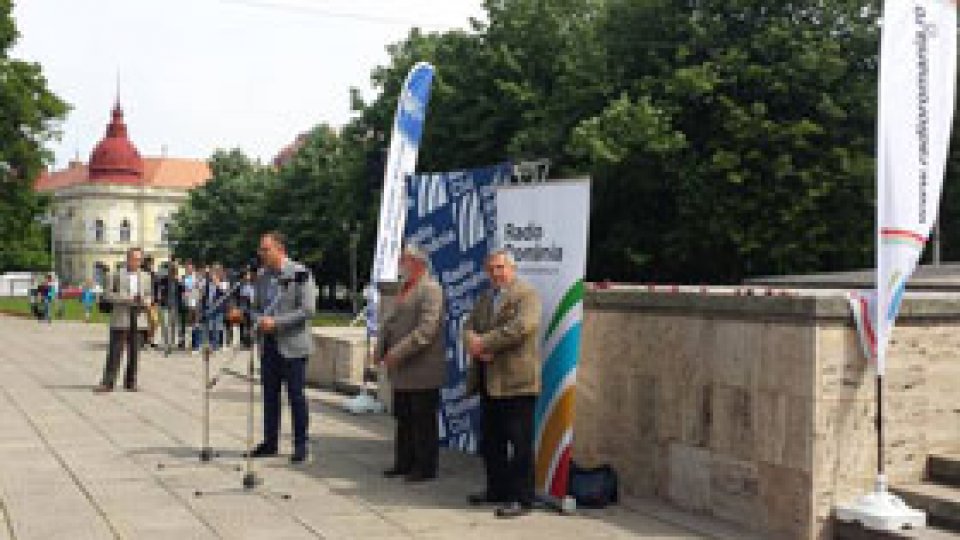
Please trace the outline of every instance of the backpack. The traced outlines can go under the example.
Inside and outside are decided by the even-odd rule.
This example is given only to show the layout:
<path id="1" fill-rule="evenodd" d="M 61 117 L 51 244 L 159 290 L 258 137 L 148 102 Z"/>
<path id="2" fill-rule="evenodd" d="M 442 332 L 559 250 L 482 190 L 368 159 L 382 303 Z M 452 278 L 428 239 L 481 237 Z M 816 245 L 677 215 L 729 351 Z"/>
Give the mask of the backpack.
<path id="1" fill-rule="evenodd" d="M 594 509 L 599 509 L 618 502 L 618 478 L 612 467 L 608 465 L 604 465 L 594 468 L 583 468 L 571 461 L 569 472 L 568 493 L 575 498 L 578 507 Z"/>

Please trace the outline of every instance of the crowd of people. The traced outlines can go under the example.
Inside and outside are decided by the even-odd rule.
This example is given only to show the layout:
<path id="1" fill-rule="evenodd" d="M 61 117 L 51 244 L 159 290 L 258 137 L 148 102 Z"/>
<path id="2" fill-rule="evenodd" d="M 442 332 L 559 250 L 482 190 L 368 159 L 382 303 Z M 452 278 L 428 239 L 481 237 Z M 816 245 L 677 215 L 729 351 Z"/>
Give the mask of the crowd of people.
<path id="1" fill-rule="evenodd" d="M 126 390 L 136 390 L 136 367 L 140 349 L 147 347 L 163 350 L 168 354 L 177 349 L 196 353 L 205 345 L 216 351 L 226 346 L 236 345 L 245 348 L 252 346 L 252 331 L 253 273 L 249 271 L 229 273 L 218 263 L 197 268 L 190 259 L 181 264 L 177 261 L 169 261 L 157 272 L 151 259 L 145 258 L 139 247 L 128 250 L 125 264 L 109 277 L 98 302 L 100 309 L 110 314 L 110 342 L 104 376 L 97 391 L 105 392 L 113 390 L 117 367 L 125 349 L 128 355 L 127 374 L 124 383 Z M 89 313 L 88 303 L 94 303 L 93 295 L 86 299 L 81 295 L 85 310 Z M 239 317 L 228 318 L 227 313 L 238 309 Z"/>
<path id="2" fill-rule="evenodd" d="M 263 405 L 263 440 L 250 452 L 253 458 L 275 456 L 279 452 L 281 389 L 285 385 L 291 411 L 293 441 L 292 464 L 302 463 L 308 458 L 309 414 L 305 393 L 306 365 L 312 351 L 311 320 L 316 311 L 317 290 L 311 271 L 288 256 L 283 235 L 272 231 L 261 236 L 258 252 L 261 268 L 256 274 L 249 270 L 233 281 L 219 264 L 198 269 L 188 260 L 182 267 L 173 261 L 157 276 L 138 248 L 128 251 L 126 266 L 113 274 L 102 296 L 112 307 L 107 358 L 97 393 L 113 391 L 124 351 L 128 358 L 123 383 L 127 391 L 137 391 L 137 360 L 143 335 L 150 340 L 151 327 L 160 327 L 161 346 L 196 349 L 204 339 L 215 349 L 230 343 L 236 337 L 246 347 L 258 342 Z M 516 275 L 516 264 L 509 251 L 494 251 L 487 259 L 486 268 L 492 287 L 478 299 L 461 336 L 470 358 L 467 389 L 480 397 L 483 414 L 481 451 L 486 471 L 485 489 L 466 498 L 470 505 L 498 505 L 495 514 L 505 519 L 528 514 L 534 503 L 534 408 L 540 389 L 539 329 L 541 308 L 537 292 Z M 443 326 L 445 307 L 441 285 L 431 271 L 428 256 L 414 246 L 406 246 L 399 261 L 399 291 L 385 307 L 374 359 L 385 367 L 392 387 L 396 429 L 393 464 L 383 474 L 413 483 L 432 481 L 438 476 L 440 390 L 448 378 Z"/>

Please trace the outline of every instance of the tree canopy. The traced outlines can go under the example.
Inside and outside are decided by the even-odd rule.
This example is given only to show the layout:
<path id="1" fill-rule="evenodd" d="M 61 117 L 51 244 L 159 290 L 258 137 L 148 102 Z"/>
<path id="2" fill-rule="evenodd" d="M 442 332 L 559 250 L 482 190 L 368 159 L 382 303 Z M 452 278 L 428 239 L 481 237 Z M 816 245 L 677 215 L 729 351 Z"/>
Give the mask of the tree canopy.
<path id="1" fill-rule="evenodd" d="M 362 274 L 369 266 L 383 158 L 401 83 L 415 61 L 430 61 L 437 69 L 418 168 L 423 171 L 441 171 L 536 158 L 551 158 L 555 176 L 591 176 L 593 193 L 588 278 L 597 280 L 728 283 L 753 275 L 845 270 L 871 265 L 873 252 L 875 128 L 880 15 L 878 2 L 802 0 L 776 3 L 744 0 L 486 0 L 484 22 L 473 21 L 471 30 L 429 33 L 414 28 L 404 40 L 389 47 L 390 61 L 370 73 L 378 96 L 366 103 L 354 91 L 355 118 L 339 132 L 320 125 L 290 163 L 278 170 L 216 171 L 216 180 L 193 195 L 180 220 L 184 246 L 210 234 L 197 224 L 204 220 L 235 237 L 221 247 L 250 253 L 250 231 L 269 226 L 286 231 L 301 258 L 332 280 L 344 282 L 346 251 L 351 230 L 359 236 Z M 959 155 L 955 149 L 950 157 L 942 222 L 949 255 L 960 255 L 960 246 L 949 248 L 960 235 L 960 188 L 954 188 Z"/>
<path id="2" fill-rule="evenodd" d="M 12 14 L 12 0 L 0 0 L 0 273 L 13 270 L 37 270 L 50 266 L 48 235 L 36 220 L 46 209 L 47 201 L 32 190 L 32 183 L 51 156 L 44 146 L 58 135 L 57 126 L 67 113 L 67 105 L 49 90 L 40 65 L 12 58 L 9 52 L 19 36 Z"/>

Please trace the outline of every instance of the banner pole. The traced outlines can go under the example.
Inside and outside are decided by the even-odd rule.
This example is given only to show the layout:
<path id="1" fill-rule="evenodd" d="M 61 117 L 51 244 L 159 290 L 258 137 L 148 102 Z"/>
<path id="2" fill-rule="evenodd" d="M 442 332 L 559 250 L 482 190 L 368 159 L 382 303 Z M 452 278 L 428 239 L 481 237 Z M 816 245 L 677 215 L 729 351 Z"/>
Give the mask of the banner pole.
<path id="1" fill-rule="evenodd" d="M 884 375 L 879 370 L 876 379 L 877 412 L 876 417 L 877 449 L 877 484 L 876 488 L 877 492 L 882 493 L 887 491 L 885 471 L 884 446 L 884 411 L 883 407 L 884 403 L 883 390 Z"/>

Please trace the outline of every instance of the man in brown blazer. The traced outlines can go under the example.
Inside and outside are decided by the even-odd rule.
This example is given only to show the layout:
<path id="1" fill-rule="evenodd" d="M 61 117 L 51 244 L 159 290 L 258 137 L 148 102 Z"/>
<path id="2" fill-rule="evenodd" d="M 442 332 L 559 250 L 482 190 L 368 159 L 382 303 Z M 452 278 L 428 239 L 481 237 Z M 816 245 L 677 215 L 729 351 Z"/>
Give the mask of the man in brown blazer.
<path id="1" fill-rule="evenodd" d="M 387 366 L 393 393 L 394 414 L 397 421 L 394 466 L 383 473 L 388 477 L 404 475 L 407 482 L 422 482 L 436 478 L 438 467 L 439 437 L 438 412 L 440 395 L 439 390 L 446 378 L 446 359 L 442 329 L 444 312 L 443 292 L 440 285 L 429 272 L 429 264 L 426 255 L 418 249 L 409 246 L 404 249 L 399 263 L 401 288 L 393 307 L 382 322 L 376 358 Z"/>
<path id="2" fill-rule="evenodd" d="M 486 269 L 493 287 L 478 299 L 465 327 L 465 344 L 471 360 L 468 376 L 468 391 L 480 394 L 483 414 L 482 452 L 486 470 L 486 491 L 468 497 L 470 504 L 502 504 L 496 511 L 497 517 L 508 518 L 521 516 L 529 512 L 534 502 L 534 479 L 533 438 L 535 405 L 540 389 L 540 372 L 539 331 L 542 305 L 537 293 L 528 283 L 516 277 L 516 264 L 510 252 L 500 249 L 489 256 Z"/>
<path id="3" fill-rule="evenodd" d="M 141 248 L 130 248 L 127 253 L 126 268 L 113 273 L 110 284 L 104 292 L 104 300 L 112 304 L 108 352 L 101 383 L 95 390 L 99 393 L 113 391 L 123 351 L 127 348 L 127 363 L 124 378 L 124 388 L 129 391 L 137 391 L 137 367 L 140 345 L 140 332 L 148 328 L 146 309 L 151 305 L 153 288 L 149 273 L 142 270 L 143 254 Z"/>

